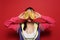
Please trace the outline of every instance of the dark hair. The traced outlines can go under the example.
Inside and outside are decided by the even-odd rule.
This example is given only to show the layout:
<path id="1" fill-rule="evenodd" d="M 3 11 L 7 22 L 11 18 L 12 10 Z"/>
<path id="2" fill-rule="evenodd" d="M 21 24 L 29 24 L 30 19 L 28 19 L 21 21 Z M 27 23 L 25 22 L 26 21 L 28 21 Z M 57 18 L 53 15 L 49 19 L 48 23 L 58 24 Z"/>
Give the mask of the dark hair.
<path id="1" fill-rule="evenodd" d="M 24 26 L 23 30 L 26 30 L 27 26 L 27 22 L 24 22 Z"/>
<path id="2" fill-rule="evenodd" d="M 24 23 L 24 29 L 23 27 L 24 31 L 27 27 L 27 23 L 29 23 L 31 22 L 27 22 L 29 21 L 27 19 Z M 32 19 L 29 20 L 34 21 Z"/>
<path id="3" fill-rule="evenodd" d="M 27 11 L 29 9 L 35 11 L 32 7 L 29 7 L 24 10 Z"/>

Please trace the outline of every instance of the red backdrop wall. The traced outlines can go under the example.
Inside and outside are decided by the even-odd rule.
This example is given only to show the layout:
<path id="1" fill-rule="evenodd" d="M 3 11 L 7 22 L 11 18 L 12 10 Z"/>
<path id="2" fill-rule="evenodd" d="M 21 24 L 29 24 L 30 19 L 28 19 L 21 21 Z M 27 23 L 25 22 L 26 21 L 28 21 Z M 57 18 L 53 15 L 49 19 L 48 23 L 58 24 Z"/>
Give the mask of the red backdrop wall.
<path id="1" fill-rule="evenodd" d="M 8 35 L 8 31 L 9 33 L 12 32 L 11 30 L 5 27 L 3 23 L 5 23 L 3 22 L 9 19 L 14 16 L 17 16 L 22 12 L 28 7 L 31 7 L 35 9 L 35 10 L 43 15 L 49 16 L 53 17 L 56 21 L 56 23 L 54 27 L 52 28 L 52 32 L 50 36 L 42 37 L 41 36 L 41 40 L 59 40 L 60 38 L 60 24 L 59 26 L 60 22 L 60 17 L 59 19 L 60 15 L 59 17 L 60 13 L 60 7 L 59 3 L 60 5 L 59 0 L 1 0 L 0 3 L 1 4 L 0 7 L 1 11 L 0 9 L 1 13 L 0 11 L 0 40 L 18 40 L 20 38 L 15 34 L 12 36 L 10 36 L 11 34 Z M 15 36 L 14 37 L 14 35 L 15 35 Z"/>

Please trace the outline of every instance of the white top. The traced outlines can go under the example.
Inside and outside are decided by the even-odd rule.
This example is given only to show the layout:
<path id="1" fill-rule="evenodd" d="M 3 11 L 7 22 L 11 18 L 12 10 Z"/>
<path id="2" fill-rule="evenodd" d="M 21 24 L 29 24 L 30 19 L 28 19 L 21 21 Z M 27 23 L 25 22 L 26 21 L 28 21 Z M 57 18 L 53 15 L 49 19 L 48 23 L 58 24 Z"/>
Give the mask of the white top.
<path id="1" fill-rule="evenodd" d="M 23 29 L 22 34 L 22 35 L 24 39 L 25 40 L 35 40 L 36 39 L 38 35 L 37 26 L 38 25 L 34 24 L 34 32 L 33 32 L 30 34 L 29 34 L 25 31 Z"/>
<path id="2" fill-rule="evenodd" d="M 30 34 L 27 34 L 26 31 L 23 31 L 23 34 L 25 38 L 34 38 L 36 34 L 36 33 L 35 29 L 34 32 Z"/>

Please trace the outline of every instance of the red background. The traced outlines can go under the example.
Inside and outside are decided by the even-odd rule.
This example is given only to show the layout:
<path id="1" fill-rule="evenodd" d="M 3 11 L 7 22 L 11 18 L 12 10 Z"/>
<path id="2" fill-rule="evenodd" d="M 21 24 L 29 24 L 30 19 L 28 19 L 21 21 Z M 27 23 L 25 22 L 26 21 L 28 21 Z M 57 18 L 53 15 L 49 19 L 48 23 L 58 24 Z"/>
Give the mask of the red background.
<path id="1" fill-rule="evenodd" d="M 17 36 L 18 35 L 13 33 L 14 34 L 8 34 L 11 32 L 12 33 L 13 32 L 13 31 L 5 27 L 3 23 L 5 23 L 3 22 L 9 19 L 14 16 L 17 16 L 22 12 L 28 7 L 33 7 L 35 10 L 43 15 L 51 16 L 52 17 L 56 20 L 56 24 L 55 25 L 52 29 L 52 32 L 50 36 L 42 37 L 41 36 L 41 40 L 59 40 L 60 38 L 60 26 L 59 28 L 60 24 L 59 26 L 60 22 L 60 17 L 59 19 L 60 15 L 59 17 L 60 13 L 60 8 L 58 7 L 60 7 L 59 3 L 60 5 L 59 0 L 0 0 L 0 12 L 1 10 L 0 15 L 0 40 L 18 40 L 20 38 Z M 10 36 L 11 35 L 13 36 Z"/>

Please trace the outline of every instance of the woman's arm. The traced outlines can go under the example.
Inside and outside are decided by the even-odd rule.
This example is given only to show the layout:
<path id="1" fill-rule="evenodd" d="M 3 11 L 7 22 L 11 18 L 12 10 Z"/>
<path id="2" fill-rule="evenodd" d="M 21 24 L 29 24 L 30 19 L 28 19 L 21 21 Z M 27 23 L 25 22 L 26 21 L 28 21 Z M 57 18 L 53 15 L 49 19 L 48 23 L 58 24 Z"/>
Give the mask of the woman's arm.
<path id="1" fill-rule="evenodd" d="M 43 30 L 44 30 L 48 28 L 53 26 L 55 24 L 55 20 L 52 18 L 47 16 L 41 15 L 38 13 L 36 13 L 37 17 L 34 21 L 37 22 L 41 23 L 39 25 L 39 27 Z M 43 21 L 41 21 L 42 18 Z"/>
<path id="2" fill-rule="evenodd" d="M 13 17 L 9 20 L 7 20 L 4 24 L 5 26 L 9 26 L 11 24 L 15 24 L 24 22 L 26 20 L 23 18 L 23 14 L 22 12 L 19 16 L 15 17 Z"/>
<path id="3" fill-rule="evenodd" d="M 14 24 L 21 23 L 25 20 L 23 19 L 18 18 L 20 17 L 12 17 L 11 19 L 6 21 L 4 24 L 7 26 L 11 25 L 9 24 Z"/>
<path id="4" fill-rule="evenodd" d="M 40 27 L 40 29 L 41 27 L 43 31 L 44 30 L 53 26 L 54 26 L 55 22 L 56 21 L 52 18 L 47 16 L 43 16 L 42 14 L 41 19 L 43 19 L 43 22 L 41 22 Z"/>
<path id="5" fill-rule="evenodd" d="M 10 29 L 12 29 L 16 31 L 20 28 L 20 23 L 24 22 L 25 20 L 23 17 L 23 13 L 20 14 L 20 15 L 16 17 L 12 17 L 12 18 L 4 22 L 4 25 Z"/>

